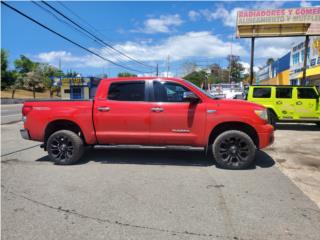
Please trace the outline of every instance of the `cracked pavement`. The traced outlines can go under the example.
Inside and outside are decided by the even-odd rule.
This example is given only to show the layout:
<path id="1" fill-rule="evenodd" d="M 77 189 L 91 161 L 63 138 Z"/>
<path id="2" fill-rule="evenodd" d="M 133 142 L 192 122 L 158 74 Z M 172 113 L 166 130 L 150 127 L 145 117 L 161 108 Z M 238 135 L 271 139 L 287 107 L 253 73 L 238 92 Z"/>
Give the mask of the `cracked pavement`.
<path id="1" fill-rule="evenodd" d="M 219 239 L 233 240 L 300 239 L 318 239 L 320 232 L 320 209 L 290 181 L 276 166 L 272 158 L 264 152 L 259 152 L 257 156 L 257 164 L 251 169 L 240 171 L 229 171 L 216 168 L 211 161 L 207 160 L 200 151 L 190 151 L 139 149 L 103 149 L 89 150 L 80 164 L 72 166 L 58 166 L 48 161 L 45 152 L 38 147 L 32 147 L 39 143 L 23 140 L 16 134 L 22 123 L 2 125 L 2 157 L 1 161 L 2 181 L 1 185 L 2 197 L 2 239 L 9 239 L 125 239 Z"/>

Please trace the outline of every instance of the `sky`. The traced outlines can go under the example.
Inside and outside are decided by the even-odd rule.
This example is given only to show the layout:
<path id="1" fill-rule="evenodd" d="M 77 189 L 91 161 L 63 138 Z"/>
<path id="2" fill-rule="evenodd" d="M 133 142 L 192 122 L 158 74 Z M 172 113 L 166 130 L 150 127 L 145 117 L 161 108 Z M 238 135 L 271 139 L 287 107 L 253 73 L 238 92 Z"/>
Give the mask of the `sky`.
<path id="1" fill-rule="evenodd" d="M 89 31 L 103 41 L 117 50 L 117 52 L 93 39 L 90 35 L 77 31 L 76 27 L 66 24 L 67 20 L 58 15 L 54 15 L 51 9 L 42 3 L 8 1 L 7 3 L 52 29 L 116 64 L 116 65 L 99 58 L 72 44 L 35 24 L 1 4 L 1 47 L 9 52 L 10 67 L 13 68 L 13 61 L 22 54 L 36 61 L 48 63 L 57 67 L 60 61 L 62 70 L 67 71 L 71 70 L 79 72 L 83 76 L 92 76 L 102 74 L 116 76 L 118 72 L 128 71 L 140 75 L 155 74 L 155 65 L 159 65 L 159 72 L 163 75 L 182 75 L 184 63 L 193 62 L 200 66 L 216 63 L 222 66 L 227 66 L 227 55 L 231 54 L 238 55 L 244 66 L 248 69 L 250 60 L 250 39 L 235 39 L 236 14 L 238 10 L 255 9 L 294 8 L 300 7 L 319 6 L 320 1 L 203 1 L 184 2 L 180 1 L 158 2 L 145 1 L 141 2 L 121 2 L 65 1 L 59 2 L 53 1 L 47 2 L 53 7 Z M 269 57 L 276 59 L 288 53 L 292 43 L 304 40 L 296 37 L 294 38 L 266 38 L 256 39 L 255 58 L 255 69 L 263 65 Z M 124 68 L 115 65 L 125 66 Z"/>

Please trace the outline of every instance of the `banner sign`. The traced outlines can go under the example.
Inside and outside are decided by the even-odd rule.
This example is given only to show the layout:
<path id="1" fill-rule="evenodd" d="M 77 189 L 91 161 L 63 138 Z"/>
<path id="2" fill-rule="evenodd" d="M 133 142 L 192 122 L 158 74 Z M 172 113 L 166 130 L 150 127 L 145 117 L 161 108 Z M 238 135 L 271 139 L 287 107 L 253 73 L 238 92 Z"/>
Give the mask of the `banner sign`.
<path id="1" fill-rule="evenodd" d="M 276 24 L 283 23 L 281 24 L 292 23 L 320 23 L 320 7 L 313 7 L 309 8 L 285 9 L 263 10 L 241 11 L 238 12 L 237 21 L 237 26 L 244 25 L 251 25 L 272 24 Z"/>
<path id="2" fill-rule="evenodd" d="M 237 16 L 237 32 L 239 37 L 247 37 L 251 35 L 256 36 L 277 36 L 304 35 L 308 34 L 313 35 L 320 35 L 320 7 L 309 7 L 307 8 L 277 9 L 259 10 L 248 10 L 238 11 Z"/>

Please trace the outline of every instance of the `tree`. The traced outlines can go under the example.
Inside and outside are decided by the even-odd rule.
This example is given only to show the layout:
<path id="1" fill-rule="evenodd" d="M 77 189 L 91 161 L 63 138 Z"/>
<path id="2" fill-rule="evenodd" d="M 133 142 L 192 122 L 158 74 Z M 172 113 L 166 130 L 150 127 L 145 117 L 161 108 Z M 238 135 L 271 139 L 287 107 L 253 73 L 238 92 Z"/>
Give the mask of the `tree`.
<path id="1" fill-rule="evenodd" d="M 32 90 L 33 94 L 33 98 L 35 98 L 35 94 L 36 90 L 43 90 L 44 88 L 44 82 L 43 80 L 45 77 L 43 73 L 40 68 L 38 68 L 33 71 L 26 73 L 23 78 L 25 87 Z"/>
<path id="2" fill-rule="evenodd" d="M 118 72 L 118 77 L 138 77 L 136 76 L 138 75 L 127 72 L 120 72 L 119 74 Z"/>
<path id="3" fill-rule="evenodd" d="M 66 74 L 63 76 L 68 77 L 76 77 L 80 75 L 78 72 L 70 70 L 68 70 Z"/>
<path id="4" fill-rule="evenodd" d="M 189 81 L 200 87 L 201 87 L 202 83 L 203 84 L 207 77 L 208 77 L 206 72 L 204 71 L 195 71 L 191 73 L 190 73 L 185 76 L 184 75 L 184 79 Z"/>
<path id="5" fill-rule="evenodd" d="M 1 88 L 3 89 L 7 88 L 11 85 L 12 85 L 14 80 L 11 75 L 10 72 L 9 70 L 8 72 L 8 52 L 5 50 L 1 48 Z"/>
<path id="6" fill-rule="evenodd" d="M 59 87 L 53 87 L 52 84 L 51 78 L 54 77 L 60 77 L 64 75 L 64 73 L 60 70 L 55 67 L 48 64 L 46 64 L 40 63 L 38 67 L 41 72 L 42 72 L 43 78 L 43 84 L 46 89 L 49 89 L 51 99 L 53 95 L 53 92 L 55 92 L 59 91 Z"/>
<path id="7" fill-rule="evenodd" d="M 244 70 L 245 70 L 243 66 L 240 62 L 240 57 L 238 56 L 233 55 L 229 55 L 227 59 L 228 59 L 229 62 L 228 69 L 230 72 L 230 82 L 239 82 L 243 81 L 243 74 Z"/>
<path id="8" fill-rule="evenodd" d="M 272 58 L 268 58 L 266 62 L 266 65 L 270 65 L 274 63 L 276 61 Z"/>
<path id="9" fill-rule="evenodd" d="M 7 70 L 8 64 L 8 54 L 5 50 L 1 48 L 1 76 L 5 76 Z"/>
<path id="10" fill-rule="evenodd" d="M 11 76 L 9 77 L 13 79 L 13 83 L 10 87 L 10 88 L 12 92 L 11 97 L 14 98 L 16 90 L 23 87 L 24 83 L 24 79 L 22 74 L 21 74 L 16 71 L 12 71 L 8 74 Z"/>
<path id="11" fill-rule="evenodd" d="M 39 63 L 33 61 L 27 57 L 23 55 L 20 55 L 20 59 L 16 59 L 14 62 L 15 67 L 18 72 L 22 74 L 23 74 L 34 71 L 37 67 L 38 67 Z"/>

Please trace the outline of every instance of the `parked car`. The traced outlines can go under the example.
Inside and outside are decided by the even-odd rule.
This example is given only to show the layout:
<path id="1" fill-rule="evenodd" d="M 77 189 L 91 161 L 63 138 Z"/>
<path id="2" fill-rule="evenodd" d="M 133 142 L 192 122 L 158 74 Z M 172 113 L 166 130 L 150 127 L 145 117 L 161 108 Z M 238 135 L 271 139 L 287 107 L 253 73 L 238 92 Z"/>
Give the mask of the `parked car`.
<path id="1" fill-rule="evenodd" d="M 267 85 L 265 86 L 255 85 L 257 86 L 250 86 L 247 96 L 248 101 L 260 104 L 266 107 L 268 110 L 271 124 L 275 125 L 277 121 L 278 122 L 308 122 L 315 123 L 320 126 L 320 109 L 319 104 L 320 98 L 318 90 L 315 86 L 286 86 L 282 85 L 272 86 Z"/>
<path id="2" fill-rule="evenodd" d="M 218 166 L 230 169 L 239 169 L 248 167 L 254 160 L 256 149 L 264 148 L 273 142 L 274 138 L 272 125 L 268 124 L 267 110 L 262 106 L 244 101 L 215 99 L 207 93 L 191 83 L 181 79 L 169 78 L 125 78 L 105 79 L 100 82 L 94 100 L 74 101 L 76 100 L 28 102 L 24 103 L 22 111 L 24 124 L 24 128 L 21 132 L 23 138 L 43 142 L 44 148 L 55 163 L 64 165 L 73 164 L 79 161 L 84 151 L 85 146 L 100 145 L 151 145 L 162 146 L 175 145 L 197 147 L 203 147 L 207 152 L 212 154 Z"/>

